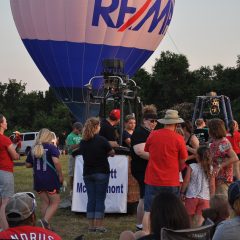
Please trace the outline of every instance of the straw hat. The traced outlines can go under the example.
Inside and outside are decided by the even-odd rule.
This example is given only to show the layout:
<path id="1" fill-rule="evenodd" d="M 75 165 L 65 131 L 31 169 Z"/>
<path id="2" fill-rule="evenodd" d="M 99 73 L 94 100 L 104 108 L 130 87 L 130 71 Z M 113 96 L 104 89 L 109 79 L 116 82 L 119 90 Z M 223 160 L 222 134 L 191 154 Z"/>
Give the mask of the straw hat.
<path id="1" fill-rule="evenodd" d="M 175 124 L 184 122 L 184 120 L 183 119 L 179 117 L 178 112 L 179 111 L 169 109 L 169 110 L 166 111 L 164 118 L 156 120 L 160 123 L 165 124 L 167 125 L 168 124 Z"/>

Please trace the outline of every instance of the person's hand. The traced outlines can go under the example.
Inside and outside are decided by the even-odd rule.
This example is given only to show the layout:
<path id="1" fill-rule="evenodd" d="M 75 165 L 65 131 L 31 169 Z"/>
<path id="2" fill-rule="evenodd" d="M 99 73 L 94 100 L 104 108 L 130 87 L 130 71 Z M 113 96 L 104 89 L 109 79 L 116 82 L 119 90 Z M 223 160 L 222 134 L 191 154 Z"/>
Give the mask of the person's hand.
<path id="1" fill-rule="evenodd" d="M 219 165 L 214 168 L 213 171 L 214 175 L 217 176 L 218 176 L 219 172 L 220 172 L 222 167 L 220 163 Z"/>
<path id="2" fill-rule="evenodd" d="M 114 157 L 115 155 L 115 151 L 113 149 L 107 154 L 111 157 Z"/>
<path id="3" fill-rule="evenodd" d="M 59 175 L 59 179 L 61 186 L 63 183 L 64 179 L 62 174 Z"/>
<path id="4" fill-rule="evenodd" d="M 186 199 L 186 197 L 184 193 L 182 193 L 184 192 L 180 193 L 180 199 L 184 202 Z"/>

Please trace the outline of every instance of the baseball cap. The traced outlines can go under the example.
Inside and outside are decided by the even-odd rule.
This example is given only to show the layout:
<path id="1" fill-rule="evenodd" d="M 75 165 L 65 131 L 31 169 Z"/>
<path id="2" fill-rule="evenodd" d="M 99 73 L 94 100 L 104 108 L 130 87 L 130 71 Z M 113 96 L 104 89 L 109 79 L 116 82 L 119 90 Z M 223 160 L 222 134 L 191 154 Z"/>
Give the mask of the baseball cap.
<path id="1" fill-rule="evenodd" d="M 35 195 L 33 193 L 29 192 L 22 192 L 14 194 L 12 197 L 10 197 L 5 210 L 5 213 L 8 221 L 13 222 L 23 221 L 24 220 L 31 216 L 34 211 L 35 211 L 36 205 Z"/>
<path id="2" fill-rule="evenodd" d="M 120 109 L 114 109 L 110 112 L 109 117 L 112 118 L 114 120 L 119 120 L 120 118 Z"/>
<path id="3" fill-rule="evenodd" d="M 233 205 L 236 199 L 237 200 L 239 197 L 240 199 L 240 180 L 238 180 L 236 181 L 229 186 L 228 191 L 228 200 L 230 205 L 233 206 Z"/>

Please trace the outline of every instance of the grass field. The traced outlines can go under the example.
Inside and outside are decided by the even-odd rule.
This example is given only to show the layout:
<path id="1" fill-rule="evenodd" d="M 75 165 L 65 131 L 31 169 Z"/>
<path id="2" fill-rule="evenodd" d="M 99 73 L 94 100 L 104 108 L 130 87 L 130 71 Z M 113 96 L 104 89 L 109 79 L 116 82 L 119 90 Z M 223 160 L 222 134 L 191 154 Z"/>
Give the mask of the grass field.
<path id="1" fill-rule="evenodd" d="M 87 230 L 88 224 L 84 213 L 75 213 L 68 209 L 58 209 L 56 214 L 51 221 L 51 224 L 56 232 L 65 240 L 71 240 L 80 235 L 83 234 L 86 240 L 112 240 L 119 239 L 120 233 L 124 230 L 135 230 L 135 222 L 136 214 L 107 214 L 105 218 L 105 225 L 108 229 L 108 233 L 88 233 Z M 22 166 L 15 166 L 14 170 L 15 182 L 15 192 L 33 191 L 32 173 L 32 169 L 27 169 L 23 164 Z M 65 179 L 68 180 L 67 171 L 67 156 L 61 156 L 60 160 L 61 162 Z M 40 201 L 36 193 L 37 201 L 38 205 L 37 210 L 37 218 L 41 218 L 39 210 Z M 61 198 L 66 197 L 69 193 L 68 188 L 65 193 L 61 193 Z M 20 163 L 24 163 L 26 157 L 21 157 Z M 17 162 L 16 160 L 17 165 L 19 165 Z"/>

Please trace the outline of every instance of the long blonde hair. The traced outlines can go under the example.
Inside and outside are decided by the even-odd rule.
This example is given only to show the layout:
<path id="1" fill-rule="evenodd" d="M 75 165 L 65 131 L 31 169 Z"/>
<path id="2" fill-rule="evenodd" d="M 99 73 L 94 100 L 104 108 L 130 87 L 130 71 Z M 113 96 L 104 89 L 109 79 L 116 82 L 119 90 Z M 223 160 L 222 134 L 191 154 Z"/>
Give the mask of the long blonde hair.
<path id="1" fill-rule="evenodd" d="M 100 122 L 99 118 L 93 117 L 88 119 L 87 119 L 84 125 L 82 132 L 82 136 L 83 140 L 86 140 L 87 141 L 93 138 L 96 133 L 96 130 L 98 126 L 100 123 Z"/>
<path id="2" fill-rule="evenodd" d="M 44 153 L 44 149 L 42 144 L 45 143 L 52 143 L 53 139 L 53 133 L 49 130 L 45 128 L 44 128 L 39 131 L 39 132 L 36 139 L 36 143 L 35 144 L 32 152 L 33 152 L 34 157 L 39 158 L 41 158 L 42 157 Z"/>

